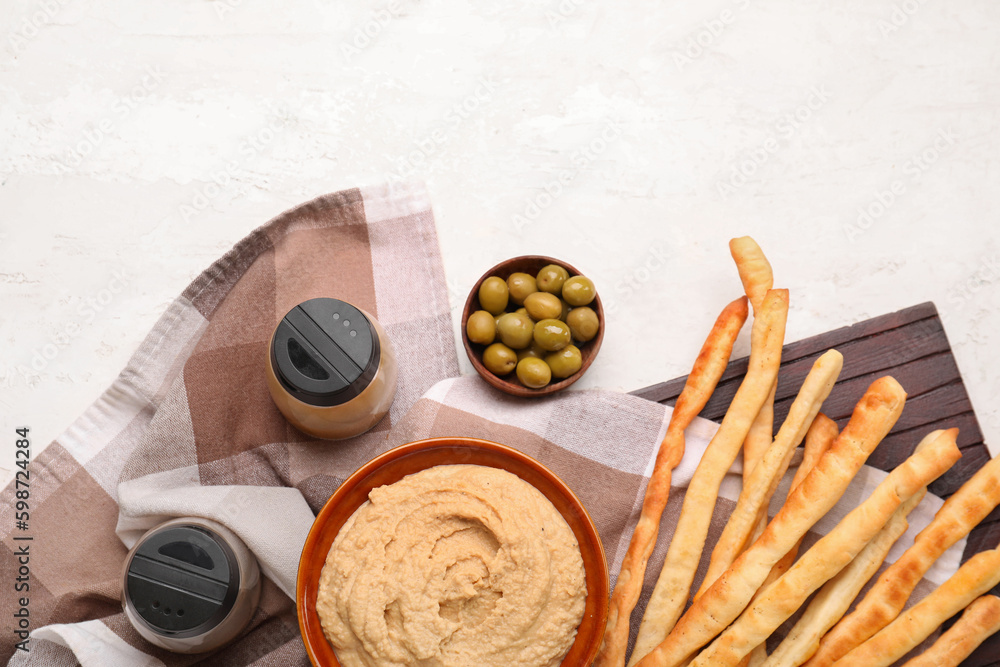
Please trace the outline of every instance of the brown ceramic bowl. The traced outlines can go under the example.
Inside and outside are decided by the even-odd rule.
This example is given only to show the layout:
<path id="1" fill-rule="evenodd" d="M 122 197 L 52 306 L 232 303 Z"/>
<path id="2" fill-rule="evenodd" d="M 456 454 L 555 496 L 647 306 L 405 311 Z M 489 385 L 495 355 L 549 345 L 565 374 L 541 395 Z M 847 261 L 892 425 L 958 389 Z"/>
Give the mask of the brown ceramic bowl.
<path id="1" fill-rule="evenodd" d="M 587 594 L 585 612 L 574 643 L 562 662 L 563 667 L 576 667 L 590 664 L 598 652 L 605 628 L 609 599 L 609 577 L 603 547 L 594 524 L 579 499 L 555 474 L 527 455 L 501 444 L 470 438 L 442 437 L 413 442 L 395 448 L 373 459 L 350 476 L 335 492 L 320 511 L 306 540 L 300 560 L 296 590 L 297 611 L 303 642 L 313 665 L 317 667 L 340 667 L 333 649 L 323 634 L 316 608 L 319 578 L 328 552 L 339 530 L 358 507 L 364 503 L 373 488 L 396 482 L 405 476 L 437 465 L 462 463 L 495 467 L 511 472 L 534 486 L 549 499 L 566 520 L 579 542 L 585 567 Z"/>
<path id="2" fill-rule="evenodd" d="M 486 368 L 481 360 L 485 346 L 471 342 L 468 337 L 465 324 L 471 314 L 481 309 L 478 296 L 480 284 L 492 275 L 506 280 L 511 274 L 519 272 L 535 275 L 540 269 L 549 264 L 557 264 L 563 266 L 571 276 L 582 275 L 579 271 L 564 261 L 550 257 L 534 255 L 525 255 L 506 260 L 489 269 L 473 286 L 467 299 L 462 315 L 461 323 L 462 339 L 467 355 L 478 374 L 494 387 L 509 394 L 524 397 L 546 396 L 566 388 L 582 377 L 592 363 L 601 346 L 605 328 L 605 315 L 599 293 L 590 305 L 598 315 L 600 324 L 596 337 L 580 346 L 582 365 L 578 372 L 566 378 L 537 389 L 532 389 L 521 384 L 513 372 L 505 376 L 497 376 Z M 517 309 L 512 303 L 508 310 Z"/>

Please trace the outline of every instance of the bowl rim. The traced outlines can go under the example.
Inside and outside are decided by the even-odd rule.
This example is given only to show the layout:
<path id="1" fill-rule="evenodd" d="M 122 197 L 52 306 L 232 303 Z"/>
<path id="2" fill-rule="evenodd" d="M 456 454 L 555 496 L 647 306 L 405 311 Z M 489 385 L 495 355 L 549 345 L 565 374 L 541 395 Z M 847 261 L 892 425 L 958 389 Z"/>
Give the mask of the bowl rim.
<path id="1" fill-rule="evenodd" d="M 300 634 L 311 664 L 317 667 L 336 667 L 340 664 L 323 632 L 315 606 L 318 581 L 323 565 L 312 566 L 318 553 L 323 564 L 334 539 L 353 511 L 333 531 L 327 523 L 337 507 L 348 498 L 356 501 L 359 494 L 364 498 L 357 506 L 367 500 L 370 489 L 400 479 L 410 473 L 395 475 L 377 475 L 388 464 L 425 453 L 441 450 L 466 450 L 470 447 L 494 458 L 511 458 L 530 469 L 555 490 L 574 512 L 579 521 L 571 522 L 562 508 L 557 507 L 578 540 L 582 552 L 588 547 L 595 558 L 597 567 L 585 567 L 587 597 L 585 611 L 572 646 L 561 664 L 567 666 L 566 660 L 572 657 L 575 664 L 590 664 L 596 656 L 603 639 L 610 601 L 610 579 L 605 551 L 595 524 L 582 502 L 563 480 L 546 466 L 530 456 L 512 447 L 491 441 L 468 437 L 434 437 L 402 444 L 374 457 L 350 475 L 326 501 L 313 522 L 302 549 L 297 572 L 295 601 Z M 583 649 L 577 649 L 584 627 L 592 632 L 591 638 L 582 642 Z M 312 637 L 322 638 L 321 646 L 316 646 Z M 486 462 L 474 464 L 503 468 Z M 549 498 L 544 489 L 537 489 Z M 582 655 L 572 655 L 582 650 Z M 530 480 L 524 480 L 537 488 Z"/>
<path id="2" fill-rule="evenodd" d="M 590 305 L 599 317 L 599 328 L 595 337 L 581 346 L 581 351 L 585 345 L 590 348 L 589 356 L 580 370 L 567 378 L 536 389 L 527 387 L 519 383 L 494 374 L 485 368 L 479 354 L 474 351 L 466 330 L 465 324 L 472 313 L 472 303 L 478 300 L 478 287 L 489 277 L 514 262 L 541 262 L 559 265 L 566 269 L 570 276 L 585 275 L 572 265 L 560 259 L 542 255 L 520 255 L 501 261 L 492 267 L 473 283 L 466 300 L 460 321 L 461 339 L 467 355 L 477 373 L 490 385 L 509 394 L 521 397 L 537 397 L 550 395 L 568 387 L 577 381 L 586 373 L 600 349 L 603 340 L 606 320 L 600 293 L 595 294 L 595 299 Z"/>

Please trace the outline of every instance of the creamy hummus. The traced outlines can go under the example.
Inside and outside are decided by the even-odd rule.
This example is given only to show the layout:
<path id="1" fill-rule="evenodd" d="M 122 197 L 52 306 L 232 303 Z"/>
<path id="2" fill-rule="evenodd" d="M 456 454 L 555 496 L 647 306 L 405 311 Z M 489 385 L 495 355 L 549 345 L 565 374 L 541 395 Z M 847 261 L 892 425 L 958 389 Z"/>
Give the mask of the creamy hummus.
<path id="1" fill-rule="evenodd" d="M 491 667 L 541 667 L 558 665 L 572 644 L 584 612 L 586 593 L 584 567 L 577 539 L 555 507 L 535 488 L 507 471 L 475 465 L 446 465 L 431 468 L 371 491 L 368 501 L 354 513 L 336 537 L 322 572 L 316 607 L 325 633 L 344 667 L 362 666 Z"/>

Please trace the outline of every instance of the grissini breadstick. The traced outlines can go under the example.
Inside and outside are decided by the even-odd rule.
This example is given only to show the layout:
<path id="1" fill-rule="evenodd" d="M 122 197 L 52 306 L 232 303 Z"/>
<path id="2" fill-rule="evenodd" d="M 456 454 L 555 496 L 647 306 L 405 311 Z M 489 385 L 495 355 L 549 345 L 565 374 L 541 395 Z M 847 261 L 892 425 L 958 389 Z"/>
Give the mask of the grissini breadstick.
<path id="1" fill-rule="evenodd" d="M 777 383 L 772 386 L 770 394 L 753 424 L 744 443 L 743 482 L 744 486 L 750 484 L 751 471 L 763 457 L 772 441 L 771 436 L 773 432 L 773 406 Z M 757 540 L 766 528 L 767 518 L 767 504 L 764 502 L 755 520 L 750 536 L 744 543 L 743 548 Z M 706 576 L 694 597 L 699 597 L 707 588 L 708 580 Z M 794 449 L 789 451 L 789 456 L 782 464 L 782 469 L 779 479 L 787 468 Z M 745 658 L 737 667 L 751 667 L 752 655 Z M 726 557 L 727 562 L 726 567 L 738 556 L 740 552 L 735 552 Z M 715 549 L 710 559 L 715 557 Z"/>
<path id="2" fill-rule="evenodd" d="M 791 569 L 759 595 L 737 620 L 691 663 L 691 667 L 733 667 L 758 644 L 763 641 L 798 609 L 812 593 L 843 569 L 871 541 L 901 504 L 950 468 L 962 455 L 956 444 L 957 429 L 948 429 L 930 443 L 925 443 L 886 477 L 865 501 L 849 513 L 794 564 Z"/>
<path id="3" fill-rule="evenodd" d="M 807 663 L 807 667 L 826 667 L 884 627 L 900 613 L 916 585 L 941 554 L 967 534 L 1000 503 L 1000 457 L 988 461 L 957 491 L 940 508 L 931 522 L 916 537 L 912 546 L 881 575 L 856 608 L 824 636 L 817 651 Z"/>
<path id="4" fill-rule="evenodd" d="M 887 667 L 928 637 L 943 622 L 966 607 L 977 597 L 987 592 L 1000 582 L 1000 548 L 976 554 L 963 564 L 955 574 L 922 600 L 901 614 L 892 622 L 862 644 L 858 646 L 833 664 L 837 667 Z"/>
<path id="5" fill-rule="evenodd" d="M 908 526 L 907 515 L 926 496 L 926 487 L 912 496 L 898 508 L 882 529 L 848 565 L 817 592 L 802 616 L 771 655 L 763 662 L 764 667 L 788 667 L 801 665 L 815 650 L 822 635 L 841 618 L 867 581 L 872 577 L 884 561 L 891 547 L 906 530 Z"/>
<path id="6" fill-rule="evenodd" d="M 747 482 L 753 469 L 762 458 L 773 441 L 774 415 L 774 401 L 777 382 L 772 387 L 769 395 L 753 423 L 744 442 L 743 481 Z M 766 508 L 762 508 L 757 518 L 750 543 L 756 540 L 766 527 L 767 517 Z M 732 554 L 734 558 L 739 554 Z"/>
<path id="7" fill-rule="evenodd" d="M 630 664 L 657 645 L 670 630 L 683 611 L 704 545 L 722 479 L 736 457 L 750 427 L 777 376 L 788 308 L 788 290 L 770 290 L 765 297 L 759 314 L 754 319 L 748 370 L 716 434 L 708 445 L 686 491 L 681 513 L 663 566 L 642 620 Z"/>
<path id="8" fill-rule="evenodd" d="M 746 294 L 756 314 L 759 309 L 767 290 L 773 288 L 773 272 L 770 264 L 757 243 L 749 236 L 732 239 L 729 244 L 731 253 L 735 263 Z M 775 382 L 759 413 L 752 424 L 744 442 L 743 479 L 747 481 L 753 468 L 771 445 L 774 436 L 773 409 L 777 383 Z M 753 533 L 751 543 L 762 533 L 766 525 L 767 516 L 766 509 L 759 514 Z"/>
<path id="9" fill-rule="evenodd" d="M 756 316 L 761 307 L 766 292 L 773 287 L 773 270 L 758 244 L 749 236 L 732 239 L 729 243 L 730 251 L 735 263 L 746 294 Z M 773 441 L 773 406 L 776 383 L 750 428 L 744 444 L 744 479 L 746 479 L 753 467 Z"/>
<path id="10" fill-rule="evenodd" d="M 752 306 L 755 316 L 760 309 L 766 292 L 773 288 L 773 273 L 771 265 L 755 240 L 748 236 L 730 239 L 729 247 L 746 294 Z M 744 476 L 746 476 L 759 458 L 770 445 L 773 438 L 773 406 L 775 385 L 750 429 L 744 447 L 745 451 Z"/>
<path id="11" fill-rule="evenodd" d="M 987 638 L 1000 630 L 1000 598 L 994 595 L 984 595 L 970 604 L 956 623 L 939 637 L 931 647 L 922 654 L 904 663 L 903 667 L 956 667 L 976 649 Z"/>
<path id="12" fill-rule="evenodd" d="M 736 338 L 748 315 L 747 297 L 741 297 L 728 304 L 720 314 L 701 349 L 674 407 L 646 489 L 639 520 L 634 530 L 610 600 L 608 620 L 602 645 L 593 667 L 621 667 L 624 663 L 628 643 L 630 615 L 639 598 L 647 563 L 656 543 L 660 520 L 669 496 L 672 471 L 681 460 L 685 446 L 684 431 L 706 404 L 726 367 Z"/>
<path id="13" fill-rule="evenodd" d="M 752 425 L 744 442 L 743 480 L 745 485 L 749 483 L 752 470 L 758 464 L 772 442 L 774 412 L 773 407 L 777 382 L 772 387 L 769 395 Z M 760 509 L 748 540 L 745 541 L 744 547 L 756 541 L 766 528 L 767 518 L 766 502 Z M 695 598 L 699 597 L 707 588 L 707 577 L 696 593 Z M 740 552 L 733 552 L 727 559 L 727 566 L 738 556 Z M 739 667 L 749 667 L 752 658 L 748 657 Z M 782 471 L 787 468 L 790 457 L 782 463 Z M 711 557 L 715 557 L 714 550 Z"/>
<path id="14" fill-rule="evenodd" d="M 766 294 L 773 286 L 773 269 L 755 240 L 748 236 L 735 238 L 730 240 L 729 245 L 731 254 L 736 264 L 744 290 L 752 305 L 755 315 L 760 308 Z"/>
<path id="15" fill-rule="evenodd" d="M 849 423 L 799 487 L 789 495 L 784 505 L 759 539 L 737 559 L 734 563 L 684 615 L 668 636 L 639 663 L 644 667 L 676 667 L 710 641 L 741 613 L 777 561 L 836 503 L 867 458 L 896 422 L 905 404 L 905 391 L 892 377 L 883 377 L 872 383 L 855 407 Z"/>
<path id="16" fill-rule="evenodd" d="M 791 483 L 789 492 L 793 491 L 813 468 L 819 459 L 827 450 L 839 434 L 839 429 L 834 421 L 822 413 L 818 413 L 806 435 L 804 448 L 803 459 L 796 472 Z M 801 543 L 801 538 L 773 567 L 762 585 L 761 589 L 765 588 L 787 571 L 796 560 Z M 767 658 L 765 646 L 763 642 L 751 652 L 746 662 L 750 667 L 760 667 Z"/>
<path id="17" fill-rule="evenodd" d="M 753 468 L 773 441 L 774 415 L 773 404 L 776 387 L 775 383 L 750 429 L 744 444 L 743 479 L 748 478 Z"/>
<path id="18" fill-rule="evenodd" d="M 800 444 L 834 385 L 843 367 L 843 357 L 838 351 L 830 349 L 815 361 L 791 406 L 788 415 L 773 442 L 759 461 L 743 486 L 736 505 L 712 553 L 708 569 L 696 600 L 706 591 L 748 545 L 761 510 L 765 511 L 772 495 L 787 467 L 795 448 Z"/>

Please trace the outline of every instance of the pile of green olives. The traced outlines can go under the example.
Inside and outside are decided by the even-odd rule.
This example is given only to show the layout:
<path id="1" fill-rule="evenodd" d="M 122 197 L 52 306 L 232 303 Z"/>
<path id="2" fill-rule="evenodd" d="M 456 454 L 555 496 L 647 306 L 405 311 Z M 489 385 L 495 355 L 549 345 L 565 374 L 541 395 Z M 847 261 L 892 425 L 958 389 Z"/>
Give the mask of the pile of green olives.
<path id="1" fill-rule="evenodd" d="M 599 331 L 600 323 L 596 312 L 591 306 L 597 294 L 591 279 L 579 275 L 570 277 L 566 268 L 556 264 L 548 264 L 533 275 L 521 272 L 513 273 L 505 280 L 496 276 L 487 277 L 480 286 L 477 296 L 481 309 L 472 313 L 466 323 L 466 332 L 470 341 L 485 347 L 482 356 L 483 363 L 489 371 L 500 377 L 514 372 L 523 386 L 540 389 L 553 381 L 567 378 L 582 369 L 582 357 L 578 346 L 592 340 Z"/>

